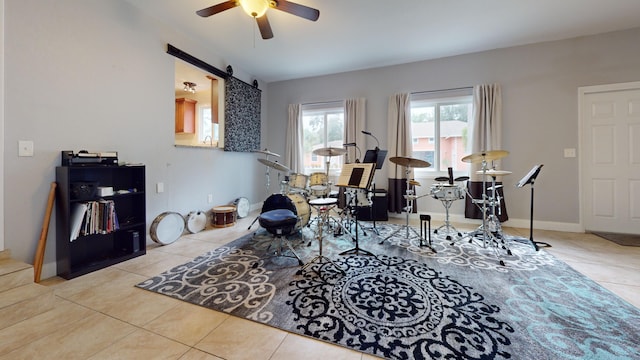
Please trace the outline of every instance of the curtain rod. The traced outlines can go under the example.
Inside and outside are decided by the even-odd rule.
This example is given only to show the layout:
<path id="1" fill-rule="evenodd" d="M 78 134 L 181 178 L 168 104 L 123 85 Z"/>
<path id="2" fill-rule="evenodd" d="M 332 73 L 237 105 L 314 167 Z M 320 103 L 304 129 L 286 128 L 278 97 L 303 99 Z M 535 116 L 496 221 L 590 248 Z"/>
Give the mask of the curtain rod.
<path id="1" fill-rule="evenodd" d="M 329 101 L 317 102 L 305 103 L 301 103 L 301 105 L 318 105 L 329 104 L 341 102 L 344 102 L 344 100 L 335 100 L 333 101 Z"/>
<path id="2" fill-rule="evenodd" d="M 450 88 L 446 89 L 432 90 L 425 91 L 413 92 L 410 93 L 411 95 L 418 94 L 434 93 L 439 92 L 444 92 L 451 91 L 462 90 L 473 89 L 473 86 L 465 86 L 467 87 Z"/>

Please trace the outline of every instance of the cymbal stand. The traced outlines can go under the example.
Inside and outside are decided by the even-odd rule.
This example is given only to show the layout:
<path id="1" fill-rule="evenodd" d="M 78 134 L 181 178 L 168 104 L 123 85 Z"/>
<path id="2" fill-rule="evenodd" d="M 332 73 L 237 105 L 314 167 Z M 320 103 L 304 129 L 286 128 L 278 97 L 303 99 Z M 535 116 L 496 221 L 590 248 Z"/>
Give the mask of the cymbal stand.
<path id="1" fill-rule="evenodd" d="M 499 260 L 500 265 L 505 266 L 504 261 L 498 251 L 498 244 L 502 244 L 502 248 L 507 250 L 508 255 L 511 255 L 511 250 L 506 247 L 502 233 L 499 220 L 495 214 L 495 207 L 497 202 L 496 197 L 495 176 L 492 176 L 492 195 L 490 199 L 487 194 L 486 180 L 487 164 L 486 159 L 482 158 L 483 186 L 482 200 L 473 199 L 473 203 L 477 204 L 478 202 L 482 202 L 482 224 L 479 228 L 472 232 L 467 234 L 470 243 L 477 237 L 482 236 L 482 242 L 484 249 L 493 244 L 495 253 Z M 488 211 L 487 203 L 491 206 L 491 215 L 487 215 Z M 489 229 L 489 223 L 496 227 L 493 229 Z"/>
<path id="2" fill-rule="evenodd" d="M 406 200 L 406 206 L 404 209 L 406 212 L 406 220 L 405 225 L 399 228 L 384 239 L 378 244 L 383 244 L 387 240 L 404 229 L 406 231 L 405 238 L 408 240 L 417 237 L 421 239 L 423 238 L 420 235 L 416 230 L 409 226 L 409 215 L 413 210 L 413 204 L 416 200 L 423 196 L 416 196 L 414 190 L 410 188 L 410 176 L 411 167 L 407 166 L 405 171 L 406 179 L 406 195 L 403 196 Z M 435 252 L 435 249 L 430 245 L 425 245 L 428 247 Z M 409 237 L 410 230 L 416 236 Z"/>

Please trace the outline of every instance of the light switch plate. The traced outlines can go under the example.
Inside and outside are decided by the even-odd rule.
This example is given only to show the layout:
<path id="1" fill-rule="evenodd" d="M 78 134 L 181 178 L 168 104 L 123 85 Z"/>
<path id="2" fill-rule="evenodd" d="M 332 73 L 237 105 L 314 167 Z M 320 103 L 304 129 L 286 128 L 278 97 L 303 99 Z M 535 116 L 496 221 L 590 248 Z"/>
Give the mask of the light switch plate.
<path id="1" fill-rule="evenodd" d="M 25 140 L 19 140 L 18 144 L 19 150 L 18 156 L 22 157 L 30 157 L 34 155 L 34 145 L 33 141 Z"/>

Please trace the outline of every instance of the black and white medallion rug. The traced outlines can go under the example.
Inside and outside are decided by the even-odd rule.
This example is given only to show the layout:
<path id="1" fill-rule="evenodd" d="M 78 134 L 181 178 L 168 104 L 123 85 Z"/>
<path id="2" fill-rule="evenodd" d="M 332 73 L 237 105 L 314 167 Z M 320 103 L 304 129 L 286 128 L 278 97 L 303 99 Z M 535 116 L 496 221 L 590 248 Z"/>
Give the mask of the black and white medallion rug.
<path id="1" fill-rule="evenodd" d="M 442 234 L 432 236 L 432 249 L 421 245 L 414 229 L 387 224 L 378 226 L 379 235 L 370 228 L 358 233 L 357 250 L 353 236 L 325 236 L 322 254 L 332 261 L 314 262 L 301 272 L 296 259 L 285 257 L 266 258 L 276 246 L 271 234 L 261 229 L 254 235 L 245 236 L 141 283 L 138 287 L 296 333 L 389 359 L 640 359 L 640 310 L 593 282 L 543 250 L 535 251 L 531 245 L 515 241 L 506 241 L 510 252 L 466 240 L 447 241 Z M 318 255 L 319 247 L 312 228 L 305 227 L 290 241 L 305 264 Z"/>

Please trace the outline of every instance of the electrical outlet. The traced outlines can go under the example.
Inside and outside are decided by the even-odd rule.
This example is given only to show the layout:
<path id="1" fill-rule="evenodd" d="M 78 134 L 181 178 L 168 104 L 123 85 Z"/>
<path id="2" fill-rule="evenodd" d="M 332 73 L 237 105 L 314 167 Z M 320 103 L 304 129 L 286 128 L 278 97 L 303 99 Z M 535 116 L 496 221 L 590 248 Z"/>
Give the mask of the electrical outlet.
<path id="1" fill-rule="evenodd" d="M 18 152 L 19 157 L 30 157 L 34 156 L 34 145 L 33 141 L 27 140 L 19 140 L 18 144 L 19 150 L 19 154 Z"/>
<path id="2" fill-rule="evenodd" d="M 576 156 L 576 149 L 574 148 L 565 148 L 564 151 L 564 157 L 567 158 L 575 158 Z"/>
<path id="3" fill-rule="evenodd" d="M 213 196 L 212 194 L 208 194 L 208 195 L 207 199 L 208 203 L 212 203 L 213 201 Z"/>

